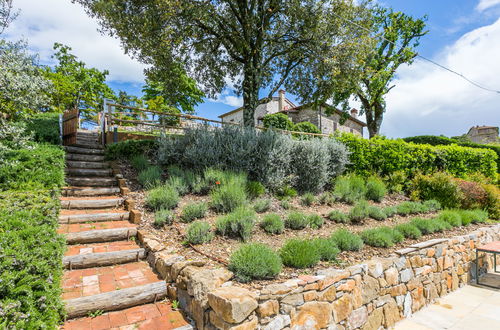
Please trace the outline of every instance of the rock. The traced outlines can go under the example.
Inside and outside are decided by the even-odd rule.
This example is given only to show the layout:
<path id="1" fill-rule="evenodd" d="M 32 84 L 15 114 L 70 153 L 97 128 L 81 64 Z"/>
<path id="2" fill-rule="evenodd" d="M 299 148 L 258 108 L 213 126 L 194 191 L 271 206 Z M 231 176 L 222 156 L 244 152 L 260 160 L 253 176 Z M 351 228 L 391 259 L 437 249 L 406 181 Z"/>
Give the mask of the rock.
<path id="1" fill-rule="evenodd" d="M 383 267 L 382 263 L 377 260 L 371 260 L 367 262 L 368 270 L 368 274 L 373 277 L 376 278 L 380 277 L 383 273 L 384 270 Z"/>
<path id="2" fill-rule="evenodd" d="M 332 312 L 332 308 L 328 302 L 308 302 L 300 307 L 299 311 L 292 316 L 291 323 L 291 329 L 295 330 L 318 329 L 325 328 L 333 322 Z"/>
<path id="3" fill-rule="evenodd" d="M 144 238 L 143 243 L 148 250 L 155 252 L 161 251 L 163 249 L 163 245 L 161 243 L 156 240 L 148 238 Z"/>
<path id="4" fill-rule="evenodd" d="M 382 307 L 384 312 L 384 326 L 387 328 L 391 328 L 400 318 L 399 309 L 395 301 L 392 302 L 387 304 Z"/>
<path id="5" fill-rule="evenodd" d="M 318 293 L 318 300 L 320 301 L 324 301 L 333 302 L 336 298 L 336 289 L 333 285 Z"/>
<path id="6" fill-rule="evenodd" d="M 269 323 L 264 327 L 263 326 L 262 330 L 280 330 L 284 328 L 290 324 L 291 322 L 290 316 L 286 315 L 279 315 L 276 317 Z"/>
<path id="7" fill-rule="evenodd" d="M 290 305 L 295 306 L 299 306 L 303 304 L 304 304 L 304 298 L 302 293 L 299 293 L 295 294 L 291 294 L 284 297 L 281 301 L 281 303 Z"/>
<path id="8" fill-rule="evenodd" d="M 229 328 L 231 330 L 253 330 L 257 329 L 258 323 L 258 318 L 254 316 L 248 321 L 233 327 Z"/>
<path id="9" fill-rule="evenodd" d="M 346 270 L 342 270 L 330 268 L 330 269 L 319 270 L 317 273 L 318 275 L 325 276 L 324 278 L 318 281 L 319 286 L 319 290 L 323 290 L 333 284 L 350 276 L 350 272 Z"/>
<path id="10" fill-rule="evenodd" d="M 402 256 L 402 257 L 397 258 L 394 263 L 397 269 L 400 270 L 407 266 L 407 261 L 406 257 Z"/>
<path id="11" fill-rule="evenodd" d="M 404 317 L 408 317 L 411 316 L 412 312 L 412 301 L 411 294 L 408 292 L 404 298 L 403 309 L 403 313 Z"/>
<path id="12" fill-rule="evenodd" d="M 353 309 L 351 296 L 348 294 L 346 294 L 341 297 L 332 303 L 334 319 L 336 323 L 338 323 L 346 319 Z"/>
<path id="13" fill-rule="evenodd" d="M 391 288 L 390 288 L 389 292 L 392 297 L 397 296 L 405 294 L 407 291 L 407 289 L 405 285 L 404 284 L 400 284 L 400 285 L 395 286 Z"/>
<path id="14" fill-rule="evenodd" d="M 378 329 L 381 327 L 383 319 L 383 308 L 377 308 L 368 316 L 367 321 L 363 327 L 360 329 L 365 330 L 369 330 Z"/>
<path id="15" fill-rule="evenodd" d="M 218 329 L 225 330 L 252 330 L 257 329 L 258 323 L 258 318 L 254 316 L 252 317 L 247 321 L 240 324 L 236 325 L 226 322 L 217 315 L 214 311 L 210 311 L 209 317 L 210 321 L 210 323 Z"/>
<path id="16" fill-rule="evenodd" d="M 209 292 L 208 295 L 208 303 L 215 313 L 224 321 L 230 323 L 240 323 L 254 311 L 258 306 L 255 296 L 247 289 L 236 287 L 228 287 L 224 288 L 218 288 Z"/>
<path id="17" fill-rule="evenodd" d="M 189 315 L 191 315 L 191 303 L 192 299 L 190 295 L 188 294 L 186 290 L 184 290 L 177 288 L 177 295 L 179 303 L 180 308 L 185 311 Z"/>
<path id="18" fill-rule="evenodd" d="M 257 309 L 257 313 L 260 318 L 271 316 L 278 314 L 279 310 L 279 304 L 277 300 L 269 300 L 265 302 L 260 304 L 259 305 Z"/>
<path id="19" fill-rule="evenodd" d="M 412 277 L 413 279 L 413 273 L 412 269 L 408 268 L 400 272 L 400 281 L 404 283 L 408 282 Z"/>
<path id="20" fill-rule="evenodd" d="M 359 274 L 363 274 L 367 272 L 368 268 L 369 267 L 365 264 L 356 264 L 358 265 L 351 266 L 347 268 L 351 275 L 352 276 Z"/>
<path id="21" fill-rule="evenodd" d="M 394 299 L 392 299 L 390 295 L 384 295 L 375 300 L 375 302 L 374 302 L 376 307 L 380 307 L 388 303 L 390 303 L 394 301 Z"/>
<path id="22" fill-rule="evenodd" d="M 265 287 L 261 290 L 261 294 L 264 295 L 281 295 L 289 293 L 292 289 L 289 287 L 283 284 L 272 284 Z"/>
<path id="23" fill-rule="evenodd" d="M 317 291 L 308 291 L 303 293 L 303 298 L 305 302 L 312 301 L 313 301 L 317 300 L 318 296 L 318 295 Z"/>
<path id="24" fill-rule="evenodd" d="M 386 281 L 388 286 L 392 286 L 397 284 L 398 282 L 399 274 L 396 268 L 390 268 L 385 271 L 385 281 Z"/>
<path id="25" fill-rule="evenodd" d="M 363 304 L 365 304 L 371 301 L 377 297 L 378 296 L 379 288 L 379 282 L 375 279 L 369 276 L 364 276 L 363 278 L 363 282 L 361 290 L 362 292 L 362 296 Z"/>
<path id="26" fill-rule="evenodd" d="M 208 323 L 207 313 L 205 313 L 206 309 L 201 301 L 195 300 L 193 299 L 191 302 L 191 314 L 196 324 L 196 328 L 199 329 L 204 329 L 206 324 Z"/>
<path id="27" fill-rule="evenodd" d="M 349 316 L 347 320 L 347 323 L 350 329 L 355 329 L 362 326 L 366 323 L 368 318 L 368 314 L 366 306 L 363 306 L 353 311 Z"/>
<path id="28" fill-rule="evenodd" d="M 207 297 L 208 292 L 219 287 L 233 276 L 233 273 L 223 268 L 217 269 L 203 269 L 193 273 L 190 273 L 187 279 L 187 289 L 188 293 L 194 297 L 194 299 L 198 300 L 203 303 L 204 307 L 208 307 L 207 302 L 208 304 Z M 180 277 L 182 277 L 186 270 L 183 270 Z M 189 266 L 184 269 L 187 269 L 194 266 Z"/>
<path id="29" fill-rule="evenodd" d="M 363 300 L 361 292 L 361 290 L 359 287 L 355 287 L 352 292 L 352 300 L 353 308 L 355 309 L 359 308 L 363 304 Z"/>
<path id="30" fill-rule="evenodd" d="M 177 277 L 175 282 L 178 289 L 187 290 L 187 284 L 190 280 L 193 274 L 194 274 L 201 271 L 203 269 L 202 268 L 194 266 L 187 266 L 182 269 L 182 270 Z M 191 295 L 193 294 L 191 293 L 187 292 Z"/>
<path id="31" fill-rule="evenodd" d="M 171 275 L 171 269 L 172 265 L 178 262 L 186 260 L 184 257 L 176 254 L 164 254 L 161 252 L 156 255 L 156 259 L 155 268 L 158 272 L 162 278 L 166 280 L 166 282 L 173 282 Z"/>
<path id="32" fill-rule="evenodd" d="M 196 266 L 200 267 L 205 265 L 205 261 L 195 260 L 189 260 L 185 261 L 182 261 L 173 263 L 170 269 L 170 277 L 172 281 L 176 281 L 177 278 L 180 273 L 185 267 L 190 266 Z"/>
<path id="33" fill-rule="evenodd" d="M 447 256 L 445 256 L 444 259 L 443 267 L 444 269 L 448 269 L 448 268 L 452 267 L 453 263 L 453 261 L 451 257 Z"/>

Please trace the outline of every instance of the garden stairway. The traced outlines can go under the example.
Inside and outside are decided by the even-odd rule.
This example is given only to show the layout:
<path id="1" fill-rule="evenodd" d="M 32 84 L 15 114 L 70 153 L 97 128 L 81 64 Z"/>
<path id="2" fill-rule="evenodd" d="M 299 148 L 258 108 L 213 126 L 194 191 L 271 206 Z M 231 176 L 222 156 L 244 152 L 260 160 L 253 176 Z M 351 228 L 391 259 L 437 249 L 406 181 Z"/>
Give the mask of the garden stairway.
<path id="1" fill-rule="evenodd" d="M 65 236 L 68 246 L 63 261 L 65 270 L 63 278 L 63 298 L 68 319 L 62 329 L 99 329 L 118 328 L 173 329 L 186 326 L 190 328 L 180 313 L 172 310 L 171 305 L 163 301 L 167 293 L 166 283 L 156 275 L 145 260 L 147 252 L 137 244 L 137 226 L 129 221 L 130 212 L 126 210 L 125 201 L 109 163 L 104 160 L 104 149 L 98 143 L 97 133 L 89 132 L 77 132 L 77 144 L 66 147 L 67 156 L 66 181 L 69 186 L 64 188 L 59 219 L 59 232 Z"/>

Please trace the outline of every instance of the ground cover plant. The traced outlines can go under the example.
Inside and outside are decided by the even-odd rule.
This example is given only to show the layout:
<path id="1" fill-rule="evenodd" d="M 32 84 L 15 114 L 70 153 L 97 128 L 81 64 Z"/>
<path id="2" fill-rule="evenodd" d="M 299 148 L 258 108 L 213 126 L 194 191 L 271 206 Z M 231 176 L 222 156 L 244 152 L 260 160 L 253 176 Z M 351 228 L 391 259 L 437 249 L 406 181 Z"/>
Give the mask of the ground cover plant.
<path id="1" fill-rule="evenodd" d="M 230 236 L 240 237 L 243 241 L 247 241 L 251 236 L 254 225 L 256 220 L 256 216 L 254 211 L 244 206 L 240 206 L 232 212 L 224 216 L 218 218 L 216 222 L 216 226 L 217 230 L 221 235 Z"/>
<path id="2" fill-rule="evenodd" d="M 207 204 L 202 202 L 200 203 L 191 203 L 183 207 L 180 217 L 181 222 L 191 222 L 196 219 L 199 219 L 204 217 L 208 209 Z"/>
<path id="3" fill-rule="evenodd" d="M 163 209 L 172 209 L 178 205 L 179 199 L 179 194 L 175 188 L 171 186 L 167 185 L 161 185 L 149 191 L 147 194 L 145 203 L 149 207 L 156 210 Z"/>
<path id="4" fill-rule="evenodd" d="M 276 277 L 280 272 L 282 268 L 282 262 L 279 255 L 269 247 L 263 244 L 257 243 L 249 243 L 243 245 L 231 255 L 228 268 L 235 273 L 237 279 L 242 282 L 247 282 L 253 279 L 270 279 Z"/>
<path id="5" fill-rule="evenodd" d="M 188 227 L 186 235 L 186 239 L 189 244 L 202 244 L 210 242 L 213 239 L 214 235 L 211 231 L 211 228 L 209 223 L 201 221 L 195 221 Z"/>
<path id="6" fill-rule="evenodd" d="M 311 267 L 318 263 L 321 257 L 319 252 L 311 240 L 293 239 L 289 239 L 283 246 L 280 251 L 280 255 L 284 265 L 289 266 L 295 268 L 306 268 Z"/>
<path id="7" fill-rule="evenodd" d="M 260 223 L 260 225 L 267 233 L 272 234 L 280 234 L 284 231 L 285 225 L 282 219 L 281 218 L 278 214 L 269 214 L 265 215 Z"/>

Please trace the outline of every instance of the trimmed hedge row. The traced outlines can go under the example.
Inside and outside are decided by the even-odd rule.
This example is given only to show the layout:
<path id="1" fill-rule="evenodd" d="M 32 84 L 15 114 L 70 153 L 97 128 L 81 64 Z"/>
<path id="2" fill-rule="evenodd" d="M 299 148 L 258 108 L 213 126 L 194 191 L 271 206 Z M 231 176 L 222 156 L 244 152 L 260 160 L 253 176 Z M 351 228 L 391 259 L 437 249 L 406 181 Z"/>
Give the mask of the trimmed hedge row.
<path id="1" fill-rule="evenodd" d="M 46 142 L 52 144 L 60 144 L 59 121 L 59 113 L 39 113 L 35 114 L 26 120 L 26 130 L 33 135 L 34 141 L 43 143 Z"/>
<path id="2" fill-rule="evenodd" d="M 444 171 L 461 178 L 478 172 L 490 178 L 495 178 L 497 171 L 497 154 L 491 150 L 463 147 L 456 145 L 441 146 L 421 145 L 406 142 L 400 139 L 391 140 L 380 137 L 368 140 L 351 134 L 342 134 L 335 138 L 346 145 L 351 152 L 350 157 L 351 164 L 347 167 L 352 171 L 364 175 L 375 173 L 384 176 L 399 171 L 406 173 L 409 177 L 418 172 L 426 174 L 440 171 Z"/>

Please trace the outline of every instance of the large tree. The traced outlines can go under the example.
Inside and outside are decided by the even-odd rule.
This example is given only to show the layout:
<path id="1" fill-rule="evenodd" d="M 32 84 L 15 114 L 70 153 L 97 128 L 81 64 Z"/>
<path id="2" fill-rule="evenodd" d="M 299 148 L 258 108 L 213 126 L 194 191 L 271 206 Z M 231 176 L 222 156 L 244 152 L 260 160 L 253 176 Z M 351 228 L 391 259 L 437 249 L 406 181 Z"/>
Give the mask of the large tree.
<path id="1" fill-rule="evenodd" d="M 402 64 L 411 64 L 417 55 L 416 48 L 419 44 L 420 38 L 426 34 L 425 27 L 425 19 L 416 19 L 401 12 L 396 12 L 392 10 L 378 7 L 374 10 L 372 30 L 374 34 L 373 37 L 379 41 L 370 53 L 369 51 L 366 61 L 361 67 L 361 78 L 353 94 L 361 103 L 361 109 L 365 114 L 370 138 L 375 136 L 379 133 L 386 109 L 385 95 L 396 85 L 391 85 L 397 70 Z"/>
<path id="2" fill-rule="evenodd" d="M 207 95 L 213 97 L 228 86 L 228 79 L 235 87 L 237 92 L 243 94 L 244 124 L 254 126 L 254 111 L 259 103 L 259 90 L 269 88 L 268 97 L 272 96 L 283 84 L 307 59 L 332 57 L 333 49 L 340 49 L 345 42 L 362 44 L 351 37 L 359 28 L 346 24 L 342 18 L 353 19 L 355 6 L 351 0 L 221 0 L 217 1 L 195 0 L 72 0 L 83 5 L 93 17 L 97 17 L 104 30 L 120 38 L 126 50 L 167 77 L 174 88 L 177 84 L 175 73 L 179 66 L 195 78 Z M 346 58 L 350 62 L 356 59 Z"/>

